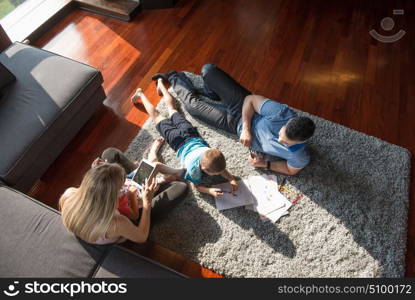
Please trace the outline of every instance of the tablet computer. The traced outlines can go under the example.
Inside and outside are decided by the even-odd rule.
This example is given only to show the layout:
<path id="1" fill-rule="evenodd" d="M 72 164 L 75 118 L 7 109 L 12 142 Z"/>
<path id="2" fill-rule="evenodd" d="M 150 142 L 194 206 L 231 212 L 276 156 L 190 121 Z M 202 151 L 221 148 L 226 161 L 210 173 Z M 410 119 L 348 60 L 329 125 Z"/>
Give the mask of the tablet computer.
<path id="1" fill-rule="evenodd" d="M 133 179 L 139 186 L 141 190 L 144 184 L 146 179 L 151 179 L 155 174 L 155 165 L 148 161 L 144 159 L 143 159 L 140 164 L 135 173 Z"/>

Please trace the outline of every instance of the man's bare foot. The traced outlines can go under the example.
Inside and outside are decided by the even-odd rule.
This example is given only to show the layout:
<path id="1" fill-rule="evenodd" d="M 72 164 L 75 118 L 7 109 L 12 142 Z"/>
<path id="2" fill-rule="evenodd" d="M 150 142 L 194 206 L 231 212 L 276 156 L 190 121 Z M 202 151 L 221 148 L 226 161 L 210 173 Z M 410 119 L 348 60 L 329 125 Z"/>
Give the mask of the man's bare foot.
<path id="1" fill-rule="evenodd" d="M 171 108 L 170 109 L 176 110 L 175 103 L 173 98 L 167 89 L 166 85 L 164 83 L 163 79 L 159 78 L 157 81 L 157 91 L 159 95 L 163 97 L 166 101 L 167 106 Z"/>
<path id="2" fill-rule="evenodd" d="M 151 146 L 148 156 L 148 160 L 152 162 L 156 162 L 158 161 L 157 157 L 157 153 L 158 153 L 161 147 L 165 141 L 164 138 L 160 137 L 154 140 L 152 145 Z"/>
<path id="3" fill-rule="evenodd" d="M 162 79 L 167 82 L 169 82 L 170 77 L 176 75 L 177 73 L 177 71 L 173 70 L 173 71 L 165 73 L 158 73 L 154 74 L 151 78 L 154 82 L 155 81 L 161 78 Z"/>
<path id="4" fill-rule="evenodd" d="M 158 78 L 160 79 L 157 79 L 157 87 L 156 89 L 159 96 L 163 96 L 162 87 L 164 87 L 163 79 L 162 78 Z"/>
<path id="5" fill-rule="evenodd" d="M 139 101 L 141 97 L 143 94 L 143 92 L 141 88 L 137 88 L 136 92 L 135 93 L 131 98 L 131 100 L 132 104 L 136 104 L 140 103 Z"/>
<path id="6" fill-rule="evenodd" d="M 169 92 L 168 91 L 169 83 L 168 81 L 166 85 L 166 83 L 162 78 L 158 78 L 160 79 L 157 79 L 157 92 L 159 96 L 171 96 Z"/>

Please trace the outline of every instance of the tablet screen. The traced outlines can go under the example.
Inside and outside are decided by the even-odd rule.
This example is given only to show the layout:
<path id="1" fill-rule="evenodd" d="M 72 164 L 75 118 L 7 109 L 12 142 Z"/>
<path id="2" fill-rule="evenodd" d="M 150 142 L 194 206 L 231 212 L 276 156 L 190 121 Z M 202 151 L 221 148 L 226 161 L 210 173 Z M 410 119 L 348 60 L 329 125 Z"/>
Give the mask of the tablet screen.
<path id="1" fill-rule="evenodd" d="M 150 177 L 154 170 L 154 166 L 153 166 L 149 164 L 143 160 L 140 164 L 136 173 L 133 179 L 136 182 L 141 186 L 144 184 L 145 180 L 145 179 Z"/>

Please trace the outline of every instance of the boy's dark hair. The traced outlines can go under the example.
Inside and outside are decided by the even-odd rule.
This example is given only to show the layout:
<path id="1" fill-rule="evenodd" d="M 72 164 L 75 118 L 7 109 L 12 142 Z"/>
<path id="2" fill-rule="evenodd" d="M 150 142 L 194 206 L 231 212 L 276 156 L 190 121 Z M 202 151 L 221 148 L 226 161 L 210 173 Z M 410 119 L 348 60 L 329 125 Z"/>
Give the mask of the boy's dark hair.
<path id="1" fill-rule="evenodd" d="M 214 173 L 218 173 L 224 171 L 226 168 L 226 161 L 224 156 L 220 150 L 216 149 L 208 149 L 204 154 L 201 159 L 201 165 L 208 171 Z"/>
<path id="2" fill-rule="evenodd" d="M 286 129 L 286 137 L 292 141 L 298 141 L 296 142 L 304 141 L 310 138 L 314 133 L 315 129 L 315 125 L 313 121 L 309 118 L 305 117 L 295 117 L 291 119 L 287 122 Z"/>

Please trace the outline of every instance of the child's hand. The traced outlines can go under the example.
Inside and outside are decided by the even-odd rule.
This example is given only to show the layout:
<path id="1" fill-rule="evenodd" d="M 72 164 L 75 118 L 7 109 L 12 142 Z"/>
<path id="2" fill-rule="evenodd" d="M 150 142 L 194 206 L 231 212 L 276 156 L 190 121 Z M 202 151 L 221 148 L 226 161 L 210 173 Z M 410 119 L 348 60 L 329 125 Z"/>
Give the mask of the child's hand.
<path id="1" fill-rule="evenodd" d="M 224 193 L 223 193 L 221 189 L 217 188 L 209 188 L 208 190 L 208 194 L 209 194 L 214 197 L 218 197 L 223 196 Z"/>
<path id="2" fill-rule="evenodd" d="M 236 191 L 237 193 L 238 187 L 238 182 L 234 179 L 230 181 L 229 182 L 230 186 L 231 184 L 231 190 L 233 195 L 235 195 Z"/>

